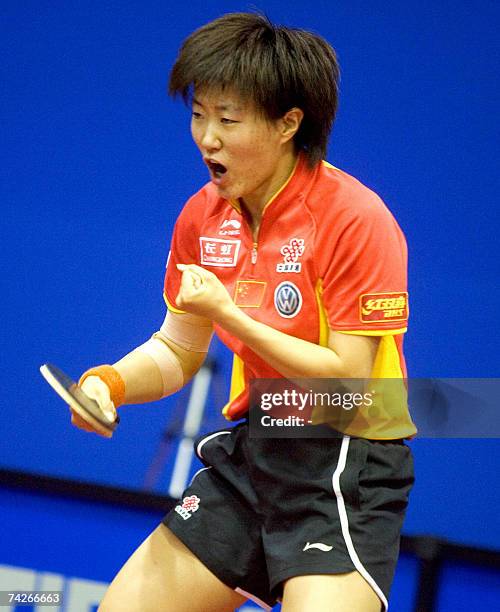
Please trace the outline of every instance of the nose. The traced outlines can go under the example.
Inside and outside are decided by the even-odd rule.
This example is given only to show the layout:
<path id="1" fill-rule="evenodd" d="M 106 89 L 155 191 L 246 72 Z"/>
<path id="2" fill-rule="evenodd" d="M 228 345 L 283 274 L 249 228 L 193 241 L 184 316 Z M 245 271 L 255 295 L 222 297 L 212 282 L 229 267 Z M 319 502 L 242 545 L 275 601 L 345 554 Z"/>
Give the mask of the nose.
<path id="1" fill-rule="evenodd" d="M 222 147 L 222 142 L 219 136 L 214 128 L 212 124 L 207 124 L 206 127 L 201 136 L 200 143 L 203 148 L 207 151 L 218 150 Z"/>

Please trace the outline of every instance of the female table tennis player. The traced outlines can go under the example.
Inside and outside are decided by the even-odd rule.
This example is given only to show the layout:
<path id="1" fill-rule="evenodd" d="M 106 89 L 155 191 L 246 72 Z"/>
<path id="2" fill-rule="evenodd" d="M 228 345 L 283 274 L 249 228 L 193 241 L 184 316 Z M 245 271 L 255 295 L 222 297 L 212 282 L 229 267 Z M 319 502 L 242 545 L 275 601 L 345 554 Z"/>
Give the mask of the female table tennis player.
<path id="1" fill-rule="evenodd" d="M 369 612 L 387 609 L 389 591 L 398 554 L 400 531 L 413 479 L 411 455 L 403 440 L 416 432 L 403 401 L 393 413 L 375 417 L 361 409 L 337 435 L 327 439 L 251 439 L 247 419 L 249 382 L 256 378 L 357 378 L 406 376 L 401 342 L 407 325 L 406 246 L 401 230 L 380 198 L 351 176 L 323 161 L 337 106 L 339 70 L 334 50 L 320 36 L 301 30 L 275 26 L 260 14 L 228 14 L 198 29 L 184 41 L 170 76 L 169 93 L 181 96 L 192 109 L 191 134 L 208 169 L 210 181 L 187 201 L 175 225 L 165 280 L 166 319 L 152 338 L 114 364 L 89 369 L 80 380 L 81 388 L 109 414 L 122 404 L 154 401 L 177 391 L 191 379 L 204 360 L 213 330 L 235 354 L 231 397 L 223 412 L 234 425 L 196 441 L 196 452 L 206 467 L 197 474 L 176 507 L 132 555 L 110 585 L 99 610 L 219 612 L 235 609 L 250 597 L 268 610 L 280 599 L 284 612 Z M 85 429 L 92 429 L 75 413 L 72 422 Z"/>

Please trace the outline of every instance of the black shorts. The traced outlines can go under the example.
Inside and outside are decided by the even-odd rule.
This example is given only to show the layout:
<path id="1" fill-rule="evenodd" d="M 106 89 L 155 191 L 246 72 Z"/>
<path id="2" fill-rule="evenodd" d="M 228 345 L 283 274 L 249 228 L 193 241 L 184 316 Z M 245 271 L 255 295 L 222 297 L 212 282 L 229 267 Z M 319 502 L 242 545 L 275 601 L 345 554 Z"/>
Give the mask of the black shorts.
<path id="1" fill-rule="evenodd" d="M 345 436 L 317 439 L 249 439 L 248 423 L 242 423 L 232 428 L 206 435 L 194 444 L 197 454 L 206 466 L 196 474 L 179 504 L 162 520 L 216 576 L 230 587 L 249 597 L 268 610 L 282 596 L 282 584 L 286 579 L 301 575 L 342 573 L 357 570 L 377 593 L 385 610 L 399 552 L 400 533 L 413 481 L 413 467 L 410 449 L 401 441 L 373 441 Z"/>

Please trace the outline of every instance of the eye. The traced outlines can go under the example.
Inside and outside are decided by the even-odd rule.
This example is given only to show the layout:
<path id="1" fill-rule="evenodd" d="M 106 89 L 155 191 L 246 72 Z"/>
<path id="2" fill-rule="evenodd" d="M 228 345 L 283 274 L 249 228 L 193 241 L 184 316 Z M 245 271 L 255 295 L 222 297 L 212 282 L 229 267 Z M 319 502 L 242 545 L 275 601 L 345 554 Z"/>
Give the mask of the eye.
<path id="1" fill-rule="evenodd" d="M 200 119 L 202 115 L 198 112 L 196 111 L 192 111 L 192 118 L 195 119 Z"/>
<path id="2" fill-rule="evenodd" d="M 227 118 L 221 118 L 221 123 L 226 124 L 231 124 L 238 123 L 237 121 Z"/>

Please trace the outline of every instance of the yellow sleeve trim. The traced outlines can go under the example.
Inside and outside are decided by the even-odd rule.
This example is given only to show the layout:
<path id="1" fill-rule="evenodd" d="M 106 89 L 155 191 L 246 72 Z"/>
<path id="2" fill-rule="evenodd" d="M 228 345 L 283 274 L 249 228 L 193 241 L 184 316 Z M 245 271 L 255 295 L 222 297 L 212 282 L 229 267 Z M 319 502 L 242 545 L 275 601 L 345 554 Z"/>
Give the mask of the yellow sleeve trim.
<path id="1" fill-rule="evenodd" d="M 320 278 L 317 282 L 315 290 L 315 293 L 318 306 L 319 320 L 319 345 L 324 347 L 328 347 L 328 342 L 330 330 L 328 324 L 326 312 L 323 305 L 322 295 L 323 295 L 322 279 Z"/>
<path id="2" fill-rule="evenodd" d="M 403 378 L 399 353 L 393 336 L 386 336 L 381 339 L 373 367 L 371 377 L 375 379 L 380 378 L 391 378 L 396 379 Z"/>
<path id="3" fill-rule="evenodd" d="M 329 162 L 325 160 L 322 160 L 322 164 L 326 167 L 332 169 L 338 170 L 340 169 L 333 165 Z"/>
<path id="4" fill-rule="evenodd" d="M 163 296 L 164 300 L 167 306 L 170 311 L 179 314 L 186 314 L 186 311 L 183 311 L 178 309 L 171 304 L 168 299 L 165 292 L 164 291 Z"/>
<path id="5" fill-rule="evenodd" d="M 226 419 L 231 420 L 228 415 L 231 402 L 236 398 L 244 391 L 245 387 L 244 364 L 243 360 L 237 355 L 233 354 L 232 372 L 231 377 L 229 400 L 223 408 L 222 413 Z"/>
<path id="6" fill-rule="evenodd" d="M 374 336 L 384 336 L 401 334 L 407 332 L 407 327 L 393 330 L 358 330 L 348 331 L 333 329 L 332 331 L 349 335 Z"/>

